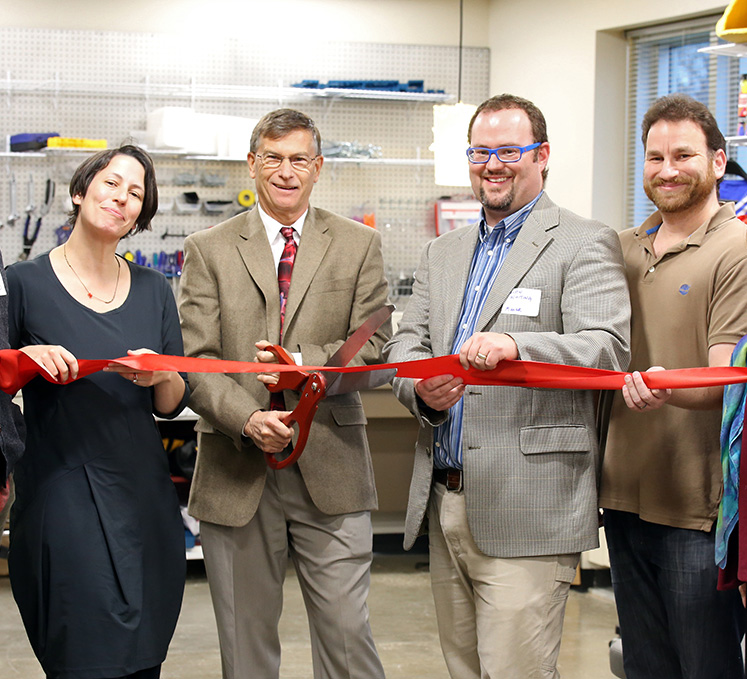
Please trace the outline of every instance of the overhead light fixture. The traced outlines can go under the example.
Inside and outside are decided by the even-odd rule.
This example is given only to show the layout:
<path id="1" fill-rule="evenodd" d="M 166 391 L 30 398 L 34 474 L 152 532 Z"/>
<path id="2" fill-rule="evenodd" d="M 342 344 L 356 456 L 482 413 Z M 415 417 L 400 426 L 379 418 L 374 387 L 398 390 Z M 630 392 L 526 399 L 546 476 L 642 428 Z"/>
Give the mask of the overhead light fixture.
<path id="1" fill-rule="evenodd" d="M 454 105 L 437 105 L 433 106 L 434 122 L 433 126 L 434 142 L 430 147 L 435 159 L 435 184 L 443 186 L 470 187 L 468 165 L 465 153 L 467 145 L 465 141 L 469 122 L 476 109 L 474 105 L 465 104 L 461 98 L 463 46 L 463 0 L 460 0 L 459 42 L 458 57 L 458 103 Z"/>

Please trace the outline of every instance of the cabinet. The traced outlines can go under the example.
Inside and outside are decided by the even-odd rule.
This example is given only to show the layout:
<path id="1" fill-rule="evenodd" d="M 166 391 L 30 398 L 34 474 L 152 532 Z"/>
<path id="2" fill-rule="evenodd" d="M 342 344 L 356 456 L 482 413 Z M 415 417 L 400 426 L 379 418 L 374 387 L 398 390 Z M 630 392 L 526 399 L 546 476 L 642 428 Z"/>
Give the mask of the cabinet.
<path id="1" fill-rule="evenodd" d="M 380 508 L 371 514 L 374 534 L 394 534 L 403 532 L 418 424 L 407 410 L 395 397 L 390 386 L 386 385 L 377 389 L 361 393 L 364 408 L 368 422 L 367 430 Z M 195 440 L 194 426 L 198 415 L 188 408 L 173 420 L 158 419 L 158 424 L 164 440 L 185 441 Z M 172 474 L 182 504 L 186 506 L 189 490 L 189 479 Z M 187 559 L 202 559 L 202 551 L 199 544 L 186 550 Z"/>
<path id="2" fill-rule="evenodd" d="M 173 482 L 176 488 L 181 507 L 186 507 L 189 495 L 190 479 L 185 475 L 184 470 L 174 458 L 177 453 L 174 447 L 188 444 L 196 440 L 194 426 L 197 420 L 197 414 L 189 408 L 185 409 L 177 418 L 169 419 L 156 418 L 165 446 L 169 459 Z M 193 545 L 189 535 L 185 532 L 186 549 L 186 560 L 202 560 L 202 549 L 199 543 Z M 187 516 L 185 523 L 195 521 Z M 185 531 L 189 530 L 185 524 Z"/>
<path id="3" fill-rule="evenodd" d="M 415 446 L 419 428 L 418 422 L 411 414 L 395 397 L 390 386 L 386 385 L 377 389 L 361 393 L 364 408 L 368 422 L 367 431 L 375 477 L 379 506 L 377 511 L 371 512 L 374 534 L 399 533 L 403 531 L 413 465 Z"/>

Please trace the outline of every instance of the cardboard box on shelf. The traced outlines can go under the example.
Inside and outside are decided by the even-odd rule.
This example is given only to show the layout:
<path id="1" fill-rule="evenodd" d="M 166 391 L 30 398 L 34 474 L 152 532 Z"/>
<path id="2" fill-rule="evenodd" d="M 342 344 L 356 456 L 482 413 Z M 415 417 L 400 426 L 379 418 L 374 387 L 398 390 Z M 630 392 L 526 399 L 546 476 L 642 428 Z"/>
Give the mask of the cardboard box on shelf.
<path id="1" fill-rule="evenodd" d="M 229 158 L 244 159 L 250 144 L 251 134 L 258 120 L 235 116 L 200 113 L 188 107 L 162 107 L 149 113 L 147 118 L 146 141 L 156 149 L 169 149 L 201 155 L 213 155 Z"/>

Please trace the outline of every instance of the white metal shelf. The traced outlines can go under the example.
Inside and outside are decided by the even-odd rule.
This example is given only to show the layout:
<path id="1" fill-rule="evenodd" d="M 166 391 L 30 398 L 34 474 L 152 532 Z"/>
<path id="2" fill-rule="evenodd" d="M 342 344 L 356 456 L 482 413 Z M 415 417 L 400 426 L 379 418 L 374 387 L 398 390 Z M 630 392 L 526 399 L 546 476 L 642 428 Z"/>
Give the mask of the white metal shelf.
<path id="1" fill-rule="evenodd" d="M 712 45 L 698 49 L 697 52 L 719 56 L 740 57 L 747 57 L 747 43 L 721 43 L 723 44 Z"/>
<path id="2" fill-rule="evenodd" d="M 14 79 L 9 74 L 0 83 L 0 92 L 7 94 L 48 94 L 53 96 L 106 95 L 140 97 L 147 99 L 152 97 L 196 100 L 200 99 L 218 101 L 298 101 L 310 99 L 333 100 L 359 100 L 416 103 L 447 103 L 454 100 L 454 96 L 446 93 L 412 92 L 332 88 L 312 89 L 314 88 L 220 85 L 203 84 L 193 81 L 181 84 L 167 83 L 155 83 L 146 78 L 143 82 L 104 82 L 64 80 L 59 78 L 40 80 Z"/>
<path id="3" fill-rule="evenodd" d="M 297 88 L 285 88 L 299 92 L 303 92 L 305 97 L 320 99 L 352 99 L 375 100 L 394 102 L 398 101 L 409 103 L 415 102 L 438 103 L 448 103 L 455 100 L 454 96 L 446 93 L 410 92 L 399 92 L 380 90 L 364 90 L 329 88 L 319 89 Z"/>
<path id="4" fill-rule="evenodd" d="M 325 163 L 345 165 L 389 165 L 412 166 L 433 166 L 435 162 L 433 159 L 385 158 L 345 158 L 325 157 Z"/>
<path id="5" fill-rule="evenodd" d="M 324 156 L 326 164 L 340 165 L 379 166 L 383 165 L 396 166 L 434 166 L 434 159 L 410 158 L 341 158 Z M 11 159 L 71 157 L 80 156 L 94 153 L 103 149 L 70 148 L 66 149 L 55 148 L 37 151 L 17 152 L 0 152 L 0 158 L 6 158 Z M 226 157 L 207 155 L 198 155 L 184 152 L 156 149 L 147 149 L 149 154 L 155 159 L 164 158 L 192 161 L 246 163 L 246 158 Z"/>

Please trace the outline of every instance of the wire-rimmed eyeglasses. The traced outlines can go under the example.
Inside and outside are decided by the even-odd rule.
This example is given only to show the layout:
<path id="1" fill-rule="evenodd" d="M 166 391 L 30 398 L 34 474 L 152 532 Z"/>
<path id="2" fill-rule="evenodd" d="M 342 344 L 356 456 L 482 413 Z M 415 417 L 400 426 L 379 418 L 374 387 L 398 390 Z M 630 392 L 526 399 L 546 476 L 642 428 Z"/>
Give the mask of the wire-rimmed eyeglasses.
<path id="1" fill-rule="evenodd" d="M 476 164 L 485 164 L 489 162 L 491 156 L 495 155 L 501 163 L 514 163 L 519 161 L 524 153 L 535 149 L 541 146 L 541 141 L 524 147 L 514 146 L 508 146 L 495 148 L 475 147 L 468 148 L 466 152 L 469 162 Z"/>
<path id="2" fill-rule="evenodd" d="M 271 153 L 261 155 L 256 153 L 256 158 L 260 160 L 263 166 L 268 169 L 277 169 L 282 165 L 283 161 L 287 159 L 295 170 L 302 171 L 308 171 L 313 163 L 319 156 L 315 156 L 311 158 L 303 155 L 293 156 L 289 157 L 276 155 Z"/>

